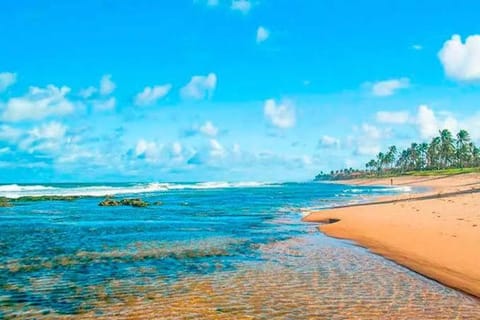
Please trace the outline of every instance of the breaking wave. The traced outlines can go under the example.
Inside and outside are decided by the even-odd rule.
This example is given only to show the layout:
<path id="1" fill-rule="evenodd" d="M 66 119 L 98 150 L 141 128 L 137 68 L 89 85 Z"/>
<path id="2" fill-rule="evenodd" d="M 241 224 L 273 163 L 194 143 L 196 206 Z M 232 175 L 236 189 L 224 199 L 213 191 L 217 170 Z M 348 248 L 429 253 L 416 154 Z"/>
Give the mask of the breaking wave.
<path id="1" fill-rule="evenodd" d="M 408 193 L 413 191 L 412 187 L 408 186 L 398 186 L 394 187 L 386 186 L 387 187 L 382 187 L 362 188 L 354 188 L 346 189 L 345 188 L 344 193 L 367 193 L 365 194 L 372 193 Z"/>
<path id="2" fill-rule="evenodd" d="M 64 185 L 60 184 L 44 185 L 20 185 L 16 184 L 0 185 L 0 197 L 17 198 L 24 196 L 51 196 L 55 195 L 64 196 L 100 196 L 127 194 L 135 194 L 161 192 L 167 192 L 171 190 L 198 189 L 246 188 L 263 187 L 275 186 L 274 184 L 259 182 L 204 182 L 200 183 L 155 183 L 135 184 L 101 185 Z"/>

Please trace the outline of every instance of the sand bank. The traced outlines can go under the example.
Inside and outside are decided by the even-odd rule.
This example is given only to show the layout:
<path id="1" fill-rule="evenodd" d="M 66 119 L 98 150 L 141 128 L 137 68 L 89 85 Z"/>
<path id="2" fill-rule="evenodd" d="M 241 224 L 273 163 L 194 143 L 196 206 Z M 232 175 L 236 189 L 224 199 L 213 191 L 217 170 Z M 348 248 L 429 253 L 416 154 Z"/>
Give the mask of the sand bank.
<path id="1" fill-rule="evenodd" d="M 319 227 L 321 231 L 332 237 L 352 240 L 371 250 L 430 278 L 478 297 L 480 297 L 480 174 L 465 174 L 448 177 L 399 177 L 393 179 L 394 185 L 402 185 L 428 187 L 432 189 L 424 193 L 387 198 L 368 204 L 313 212 L 304 219 L 305 221 L 326 223 Z M 390 178 L 384 179 L 351 180 L 344 182 L 353 185 L 390 185 Z"/>

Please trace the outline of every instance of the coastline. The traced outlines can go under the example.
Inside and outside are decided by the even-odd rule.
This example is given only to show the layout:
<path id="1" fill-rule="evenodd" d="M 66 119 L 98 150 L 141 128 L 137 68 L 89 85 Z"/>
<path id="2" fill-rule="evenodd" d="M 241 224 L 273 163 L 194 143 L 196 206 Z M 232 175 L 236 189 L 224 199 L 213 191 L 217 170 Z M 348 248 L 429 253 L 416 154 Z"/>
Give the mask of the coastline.
<path id="1" fill-rule="evenodd" d="M 385 197 L 366 203 L 311 212 L 303 221 L 321 223 L 318 230 L 332 237 L 351 240 L 375 253 L 383 256 L 427 277 L 446 285 L 480 298 L 480 174 L 464 174 L 452 176 L 422 177 L 393 177 L 393 186 L 425 187 L 427 191 L 419 193 Z M 390 178 L 381 179 L 360 179 L 335 182 L 350 185 L 375 185 L 390 186 Z"/>

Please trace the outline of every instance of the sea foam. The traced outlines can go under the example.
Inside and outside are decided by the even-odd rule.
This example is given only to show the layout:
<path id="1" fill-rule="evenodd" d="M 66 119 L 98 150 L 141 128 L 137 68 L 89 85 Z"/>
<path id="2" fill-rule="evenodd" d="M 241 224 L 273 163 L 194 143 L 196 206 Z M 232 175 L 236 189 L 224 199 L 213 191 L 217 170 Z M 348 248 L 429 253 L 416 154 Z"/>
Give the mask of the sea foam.
<path id="1" fill-rule="evenodd" d="M 136 194 L 160 192 L 166 192 L 172 190 L 197 189 L 195 190 L 208 189 L 235 188 L 248 188 L 274 186 L 274 184 L 259 182 L 213 182 L 191 183 L 148 183 L 124 185 L 104 185 L 100 186 L 96 185 L 68 186 L 60 184 L 47 186 L 43 185 L 20 185 L 16 184 L 0 185 L 0 197 L 17 198 L 24 196 L 48 196 L 52 195 L 69 196 L 93 196 L 98 197 L 110 195 L 132 194 Z"/>

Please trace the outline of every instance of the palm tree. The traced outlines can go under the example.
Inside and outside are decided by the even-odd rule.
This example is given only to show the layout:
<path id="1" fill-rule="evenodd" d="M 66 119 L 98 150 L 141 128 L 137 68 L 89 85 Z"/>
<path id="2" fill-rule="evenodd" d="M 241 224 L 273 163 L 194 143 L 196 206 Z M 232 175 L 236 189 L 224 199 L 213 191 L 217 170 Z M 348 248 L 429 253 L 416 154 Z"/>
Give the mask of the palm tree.
<path id="1" fill-rule="evenodd" d="M 376 168 L 377 168 L 377 162 L 373 159 L 369 161 L 366 165 L 367 170 L 372 171 Z"/>
<path id="2" fill-rule="evenodd" d="M 470 137 L 469 133 L 465 130 L 460 130 L 457 134 L 456 139 L 457 137 L 456 144 L 456 155 L 459 167 L 463 167 L 467 164 L 468 164 L 471 158 L 471 155 L 472 151 L 470 141 Z"/>
<path id="3" fill-rule="evenodd" d="M 403 150 L 400 155 L 398 159 L 396 164 L 400 169 L 403 172 L 407 170 L 408 165 L 408 161 L 409 153 L 407 150 Z"/>
<path id="4" fill-rule="evenodd" d="M 455 167 L 455 168 L 468 166 L 475 167 L 480 167 L 480 148 L 475 145 L 471 140 L 470 135 L 466 130 L 460 130 L 454 138 L 453 134 L 447 129 L 439 131 L 439 136 L 433 138 L 429 144 L 425 142 L 419 143 L 413 143 L 407 148 L 399 152 L 395 145 L 390 146 L 386 152 L 379 152 L 375 159 L 371 160 L 365 164 L 366 171 L 351 168 L 347 168 L 330 172 L 330 178 L 342 178 L 351 176 L 355 173 L 361 173 L 366 174 L 374 172 L 379 175 L 386 169 L 402 172 L 416 170 L 437 169 Z M 318 176 L 324 176 L 323 171 Z"/>
<path id="5" fill-rule="evenodd" d="M 438 169 L 439 167 L 439 161 L 440 147 L 441 141 L 440 137 L 434 137 L 431 142 L 427 150 L 427 164 L 428 168 L 433 169 Z"/>
<path id="6" fill-rule="evenodd" d="M 397 148 L 395 145 L 391 145 L 393 146 L 390 146 L 386 154 L 385 155 L 385 164 L 391 168 L 392 168 L 395 162 L 395 160 L 397 152 Z"/>
<path id="7" fill-rule="evenodd" d="M 385 154 L 382 152 L 380 152 L 377 156 L 377 171 L 380 172 L 381 172 L 385 163 Z"/>
<path id="8" fill-rule="evenodd" d="M 453 138 L 452 133 L 447 129 L 445 129 L 440 131 L 439 130 L 441 143 L 440 144 L 440 156 L 443 168 L 446 168 L 452 164 L 452 159 L 455 153 L 454 139 Z"/>
<path id="9" fill-rule="evenodd" d="M 480 166 L 480 148 L 475 146 L 472 146 L 472 165 L 476 167 L 476 166 Z"/>
<path id="10" fill-rule="evenodd" d="M 419 158 L 418 145 L 417 143 L 412 143 L 410 147 L 410 148 L 407 149 L 408 155 L 408 169 L 411 170 L 417 169 L 418 163 Z"/>
<path id="11" fill-rule="evenodd" d="M 422 170 L 426 168 L 427 164 L 427 155 L 429 144 L 424 142 L 424 143 L 419 144 L 417 147 L 417 153 L 419 156 L 416 167 L 416 169 L 418 169 Z"/>

